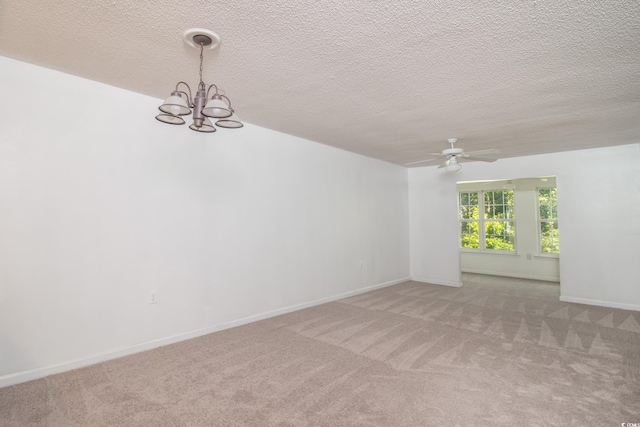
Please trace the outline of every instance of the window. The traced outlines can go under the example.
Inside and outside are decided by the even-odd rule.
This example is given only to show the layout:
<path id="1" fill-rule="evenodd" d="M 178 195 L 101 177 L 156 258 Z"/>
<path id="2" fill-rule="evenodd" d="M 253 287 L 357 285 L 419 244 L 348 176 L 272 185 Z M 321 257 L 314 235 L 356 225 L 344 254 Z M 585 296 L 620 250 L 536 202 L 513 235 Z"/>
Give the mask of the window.
<path id="1" fill-rule="evenodd" d="M 476 249 L 494 251 L 515 251 L 515 223 L 514 219 L 513 190 L 493 190 L 478 192 L 459 192 L 460 246 L 466 249 Z M 481 217 L 478 212 L 484 212 Z"/>
<path id="2" fill-rule="evenodd" d="M 479 211 L 478 192 L 461 192 L 459 195 L 459 214 L 461 227 L 460 231 L 461 245 L 462 248 L 466 248 L 475 249 L 479 248 Z"/>
<path id="3" fill-rule="evenodd" d="M 557 218 L 557 201 L 556 188 L 538 188 L 538 195 L 539 217 L 539 231 L 540 253 L 559 254 L 558 216 Z"/>
<path id="4" fill-rule="evenodd" d="M 485 225 L 484 223 L 485 235 L 485 248 L 489 249 L 509 251 L 513 251 L 515 247 L 515 234 L 513 204 L 513 190 L 500 190 L 498 191 L 487 191 L 483 192 L 484 197 Z"/>

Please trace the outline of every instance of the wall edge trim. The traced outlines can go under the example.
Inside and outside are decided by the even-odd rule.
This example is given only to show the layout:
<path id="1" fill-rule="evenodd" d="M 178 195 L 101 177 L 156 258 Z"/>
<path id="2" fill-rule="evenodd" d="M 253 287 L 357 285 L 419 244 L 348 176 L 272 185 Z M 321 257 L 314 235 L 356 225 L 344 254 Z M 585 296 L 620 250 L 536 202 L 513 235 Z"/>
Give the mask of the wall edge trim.
<path id="1" fill-rule="evenodd" d="M 0 388 L 6 387 L 43 378 L 49 376 L 127 356 L 213 333 L 265 319 L 334 301 L 374 290 L 409 281 L 409 276 L 369 286 L 307 302 L 293 305 L 245 317 L 220 324 L 183 333 L 148 341 L 124 348 L 91 355 L 66 362 L 0 376 Z"/>
<path id="2" fill-rule="evenodd" d="M 559 300 L 565 302 L 582 304 L 596 306 L 621 309 L 635 311 L 640 311 L 640 305 L 621 303 L 610 301 L 597 300 L 584 298 L 580 298 L 567 296 L 560 296 Z"/>
<path id="3" fill-rule="evenodd" d="M 497 272 L 493 272 L 485 271 L 474 269 L 462 269 L 461 271 L 464 273 L 468 273 L 477 274 L 497 276 L 506 277 L 510 277 L 526 279 L 546 281 L 556 282 L 560 283 L 560 279 L 551 277 L 533 275 L 513 273 Z"/>

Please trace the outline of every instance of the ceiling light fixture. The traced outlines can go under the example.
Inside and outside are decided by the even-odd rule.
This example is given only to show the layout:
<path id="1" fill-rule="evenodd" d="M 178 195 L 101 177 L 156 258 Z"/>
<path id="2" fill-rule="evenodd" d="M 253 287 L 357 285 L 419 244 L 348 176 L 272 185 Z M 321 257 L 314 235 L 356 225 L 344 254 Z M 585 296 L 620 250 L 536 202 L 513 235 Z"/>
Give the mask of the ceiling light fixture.
<path id="1" fill-rule="evenodd" d="M 444 169 L 448 172 L 454 174 L 460 171 L 462 167 L 458 162 L 456 157 L 454 156 L 447 161 L 447 163 Z"/>
<path id="2" fill-rule="evenodd" d="M 220 45 L 220 37 L 214 32 L 203 29 L 196 28 L 187 30 L 183 36 L 185 43 L 190 46 L 200 50 L 200 63 L 199 74 L 200 80 L 194 97 L 188 84 L 182 81 L 177 83 L 175 89 L 159 108 L 161 112 L 155 118 L 164 123 L 175 125 L 183 125 L 186 121 L 181 117 L 192 113 L 193 121 L 189 128 L 195 131 L 209 133 L 215 132 L 217 127 L 234 129 L 243 127 L 242 123 L 235 114 L 229 98 L 220 92 L 215 83 L 208 86 L 202 80 L 203 62 L 203 54 L 204 48 L 213 49 Z M 186 86 L 188 93 L 180 89 L 181 84 Z M 218 119 L 214 125 L 209 118 Z M 212 88 L 214 92 L 209 99 Z"/>

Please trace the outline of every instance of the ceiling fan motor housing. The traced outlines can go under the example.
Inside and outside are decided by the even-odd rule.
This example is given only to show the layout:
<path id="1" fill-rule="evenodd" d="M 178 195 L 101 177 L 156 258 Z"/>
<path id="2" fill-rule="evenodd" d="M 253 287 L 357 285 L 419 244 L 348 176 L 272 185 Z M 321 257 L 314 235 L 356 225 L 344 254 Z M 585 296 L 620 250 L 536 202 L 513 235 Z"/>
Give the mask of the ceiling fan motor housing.
<path id="1" fill-rule="evenodd" d="M 442 155 L 445 156 L 457 156 L 462 154 L 463 153 L 463 149 L 459 148 L 450 148 L 442 151 Z"/>

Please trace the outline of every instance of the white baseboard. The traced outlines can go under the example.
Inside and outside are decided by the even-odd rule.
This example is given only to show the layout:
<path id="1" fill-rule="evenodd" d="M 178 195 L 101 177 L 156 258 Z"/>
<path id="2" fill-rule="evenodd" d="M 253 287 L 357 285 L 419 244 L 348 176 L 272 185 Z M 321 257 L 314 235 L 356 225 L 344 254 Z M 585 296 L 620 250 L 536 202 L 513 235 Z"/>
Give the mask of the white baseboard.
<path id="1" fill-rule="evenodd" d="M 411 276 L 411 280 L 423 283 L 433 284 L 454 287 L 462 287 L 464 283 L 460 282 L 444 281 L 439 280 L 435 280 L 424 278 L 413 276 Z"/>
<path id="2" fill-rule="evenodd" d="M 526 279 L 545 281 L 560 282 L 560 279 L 556 277 L 541 276 L 524 274 L 487 271 L 471 269 L 463 269 L 462 272 L 465 273 L 479 274 L 488 275 L 519 278 Z"/>
<path id="3" fill-rule="evenodd" d="M 629 304 L 625 303 L 620 303 L 608 301 L 595 300 L 582 298 L 570 297 L 564 296 L 560 296 L 559 300 L 565 302 L 576 303 L 588 305 L 607 307 L 614 308 L 623 309 L 627 310 L 640 311 L 640 305 Z"/>
<path id="4" fill-rule="evenodd" d="M 150 341 L 129 347 L 100 353 L 58 364 L 0 376 L 0 388 L 43 378 L 47 376 L 72 370 L 141 352 L 183 341 L 216 332 L 250 323 L 322 304 L 408 281 L 409 277 L 403 278 L 358 289 L 304 303 L 294 305 L 254 315 L 212 326 Z"/>

